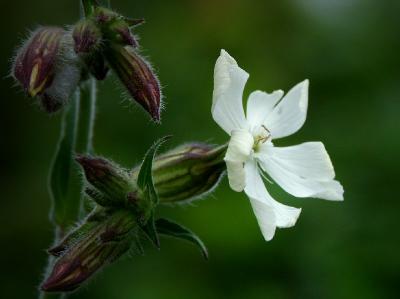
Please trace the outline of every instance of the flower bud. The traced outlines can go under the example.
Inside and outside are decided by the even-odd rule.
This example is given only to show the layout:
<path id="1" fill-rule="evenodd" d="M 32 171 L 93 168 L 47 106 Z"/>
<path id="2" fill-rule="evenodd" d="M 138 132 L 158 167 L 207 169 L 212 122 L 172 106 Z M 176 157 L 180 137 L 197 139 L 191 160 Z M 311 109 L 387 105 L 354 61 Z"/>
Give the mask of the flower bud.
<path id="1" fill-rule="evenodd" d="M 131 246 L 135 234 L 131 232 L 136 228 L 135 219 L 129 211 L 123 210 L 119 210 L 111 213 L 106 220 L 99 222 L 92 226 L 89 231 L 86 229 L 81 232 L 81 237 L 77 238 L 75 242 L 66 243 L 64 240 L 60 246 L 64 251 L 62 255 L 58 257 L 50 273 L 41 286 L 42 290 L 48 292 L 65 292 L 74 290 L 87 280 L 94 274 L 105 266 L 113 262 L 127 252 Z M 79 235 L 79 227 L 78 231 L 73 231 L 72 234 Z"/>
<path id="2" fill-rule="evenodd" d="M 74 40 L 74 49 L 77 54 L 84 53 L 90 53 L 94 51 L 98 50 L 102 41 L 102 35 L 100 30 L 92 20 L 88 19 L 83 19 L 77 23 L 74 27 L 72 35 Z"/>
<path id="3" fill-rule="evenodd" d="M 30 97 L 39 97 L 42 107 L 48 112 L 54 112 L 62 107 L 76 88 L 80 78 L 80 71 L 77 58 L 75 54 L 72 50 L 72 39 L 69 32 L 57 27 L 41 27 L 32 33 L 30 37 L 17 52 L 12 71 L 14 77 L 24 90 Z"/>
<path id="4" fill-rule="evenodd" d="M 16 58 L 14 65 L 14 76 L 21 84 L 28 94 L 32 97 L 43 93 L 46 88 L 50 86 L 54 77 L 54 67 L 61 39 L 65 33 L 63 29 L 55 27 L 44 27 L 35 31 L 27 42 L 20 50 Z"/>
<path id="5" fill-rule="evenodd" d="M 102 54 L 102 50 L 101 46 L 102 42 L 102 34 L 100 28 L 96 25 L 94 21 L 90 19 L 85 19 L 78 22 L 75 26 L 72 33 L 74 41 L 74 49 L 84 63 L 90 73 L 98 80 L 104 80 L 109 70 L 106 64 L 105 59 Z"/>
<path id="6" fill-rule="evenodd" d="M 120 17 L 117 13 L 107 8 L 101 6 L 97 6 L 95 9 L 94 14 L 94 18 L 96 22 L 100 25 L 105 25 L 112 21 L 118 19 L 116 18 Z"/>
<path id="7" fill-rule="evenodd" d="M 129 177 L 128 173 L 115 164 L 105 159 L 86 156 L 77 156 L 76 161 L 82 166 L 87 180 L 100 194 L 95 194 L 88 188 L 87 194 L 93 198 L 97 202 L 102 205 L 121 205 L 126 202 L 128 194 L 135 189 L 134 182 Z"/>
<path id="8" fill-rule="evenodd" d="M 159 121 L 160 119 L 161 92 L 159 82 L 150 65 L 141 57 L 137 53 L 132 46 L 127 46 L 113 45 L 108 48 L 105 55 L 109 64 L 131 95 L 151 116 L 155 121 Z"/>
<path id="9" fill-rule="evenodd" d="M 153 165 L 153 177 L 156 190 L 161 203 L 183 203 L 205 195 L 212 191 L 217 185 L 225 171 L 225 164 L 223 159 L 226 151 L 226 146 L 215 147 L 210 145 L 198 143 L 194 143 L 181 146 L 171 151 L 156 158 Z M 138 174 L 138 169 L 135 169 L 131 175 L 135 180 Z"/>
<path id="10" fill-rule="evenodd" d="M 136 48 L 138 44 L 133 34 L 131 33 L 129 25 L 122 19 L 118 19 L 108 26 L 107 31 L 108 35 L 107 37 L 111 42 L 120 44 L 124 46 L 124 45 L 128 45 L 132 46 Z"/>
<path id="11" fill-rule="evenodd" d="M 134 36 L 131 32 L 130 27 L 138 26 L 144 23 L 144 19 L 132 19 L 126 18 L 109 9 L 102 7 L 97 7 L 94 14 L 94 18 L 97 24 L 102 27 L 102 30 L 106 40 L 112 43 L 118 43 L 122 45 L 129 45 L 137 47 L 137 42 Z"/>

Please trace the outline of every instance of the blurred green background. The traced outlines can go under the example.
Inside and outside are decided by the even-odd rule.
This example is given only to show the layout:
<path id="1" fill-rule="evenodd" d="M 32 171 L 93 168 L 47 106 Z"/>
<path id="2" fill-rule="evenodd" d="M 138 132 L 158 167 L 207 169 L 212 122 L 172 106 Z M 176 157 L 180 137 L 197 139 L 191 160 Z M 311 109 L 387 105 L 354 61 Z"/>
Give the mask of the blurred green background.
<path id="1" fill-rule="evenodd" d="M 213 195 L 190 206 L 162 209 L 161 213 L 180 221 L 200 235 L 209 247 L 211 261 L 205 262 L 197 250 L 187 243 L 163 238 L 161 252 L 147 246 L 146 255 L 124 260 L 106 269 L 70 298 L 113 298 L 117 299 L 190 298 L 398 298 L 400 273 L 399 197 L 398 193 L 400 137 L 400 34 L 400 1 L 356 0 L 288 0 L 271 1 L 206 0 L 178 1 L 148 0 L 144 1 L 112 0 L 114 8 L 132 17 L 146 17 L 147 23 L 137 29 L 145 55 L 151 58 L 162 82 L 165 101 L 162 126 L 153 125 L 144 113 L 121 96 L 112 78 L 100 84 L 99 101 L 94 142 L 97 153 L 111 158 L 127 167 L 136 165 L 155 139 L 166 134 L 173 134 L 172 146 L 188 141 L 227 142 L 227 136 L 212 120 L 210 112 L 214 64 L 221 48 L 225 48 L 250 75 L 245 95 L 256 89 L 266 90 L 287 89 L 305 78 L 310 78 L 310 103 L 307 123 L 297 134 L 278 142 L 282 145 L 319 140 L 323 141 L 333 160 L 338 178 L 345 187 L 345 202 L 339 203 L 310 199 L 295 199 L 275 187 L 270 192 L 280 201 L 304 209 L 297 224 L 293 229 L 278 230 L 272 242 L 264 242 L 246 196 L 229 190 L 226 178 Z M 7 76 L 13 49 L 34 25 L 61 25 L 76 22 L 78 15 L 78 0 L 38 1 L 2 1 L 3 13 L 0 20 L 1 40 L 1 108 L 0 185 L 2 206 L 0 211 L 1 271 L 0 289 L 2 298 L 34 298 L 46 260 L 45 250 L 52 241 L 52 232 L 48 217 L 50 203 L 46 185 L 48 170 L 59 132 L 60 115 L 50 117 L 44 114 L 16 88 Z"/>

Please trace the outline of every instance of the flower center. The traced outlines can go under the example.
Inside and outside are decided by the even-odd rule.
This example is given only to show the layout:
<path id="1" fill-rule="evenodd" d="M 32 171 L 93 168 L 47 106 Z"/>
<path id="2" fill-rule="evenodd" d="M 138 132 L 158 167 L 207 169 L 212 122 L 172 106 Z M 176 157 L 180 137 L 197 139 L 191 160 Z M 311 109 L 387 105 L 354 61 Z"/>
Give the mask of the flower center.
<path id="1" fill-rule="evenodd" d="M 263 125 L 261 125 L 256 132 L 255 136 L 254 134 L 254 140 L 253 149 L 256 153 L 259 149 L 260 145 L 268 141 L 271 137 L 271 132 Z"/>

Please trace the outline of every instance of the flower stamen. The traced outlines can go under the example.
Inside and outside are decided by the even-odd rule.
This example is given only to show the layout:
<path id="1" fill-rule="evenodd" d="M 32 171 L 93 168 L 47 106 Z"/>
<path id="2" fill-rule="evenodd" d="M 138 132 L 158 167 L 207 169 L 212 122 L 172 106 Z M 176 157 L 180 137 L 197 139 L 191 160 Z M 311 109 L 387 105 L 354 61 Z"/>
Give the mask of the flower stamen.
<path id="1" fill-rule="evenodd" d="M 266 142 L 270 139 L 271 135 L 271 133 L 265 125 L 261 125 L 261 127 L 267 132 L 262 132 L 259 134 L 255 136 L 254 140 L 254 144 L 253 149 L 256 150 L 257 150 L 259 145 Z"/>

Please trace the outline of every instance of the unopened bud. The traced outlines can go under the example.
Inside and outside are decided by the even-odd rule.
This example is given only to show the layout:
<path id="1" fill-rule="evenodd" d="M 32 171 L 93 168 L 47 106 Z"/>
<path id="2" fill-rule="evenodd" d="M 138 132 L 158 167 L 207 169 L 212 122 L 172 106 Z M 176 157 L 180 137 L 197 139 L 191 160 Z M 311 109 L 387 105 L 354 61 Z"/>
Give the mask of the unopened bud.
<path id="1" fill-rule="evenodd" d="M 109 70 L 106 64 L 105 59 L 102 54 L 102 35 L 101 31 L 99 27 L 93 20 L 89 19 L 85 19 L 78 22 L 73 29 L 74 49 L 84 63 L 88 71 L 98 80 L 104 80 Z"/>
<path id="2" fill-rule="evenodd" d="M 94 14 L 94 18 L 97 23 L 101 25 L 105 25 L 111 22 L 119 17 L 119 15 L 115 12 L 107 8 L 99 6 L 98 5 L 95 9 Z"/>
<path id="3" fill-rule="evenodd" d="M 46 88 L 50 86 L 54 77 L 54 68 L 62 36 L 66 33 L 62 28 L 52 27 L 43 27 L 35 31 L 30 38 L 19 51 L 14 64 L 14 76 L 20 83 L 29 96 L 33 97 L 42 94 Z"/>
<path id="4" fill-rule="evenodd" d="M 109 215 L 108 219 L 93 225 L 89 231 L 86 229 L 81 232 L 81 237 L 74 242 L 68 243 L 64 242 L 57 248 L 62 248 L 64 252 L 56 261 L 51 272 L 41 286 L 42 290 L 48 292 L 65 292 L 74 290 L 87 280 L 94 274 L 105 266 L 113 262 L 128 251 L 132 243 L 133 234 L 131 233 L 136 227 L 135 219 L 129 211 L 121 210 Z M 79 234 L 79 227 L 73 234 Z"/>
<path id="5" fill-rule="evenodd" d="M 205 195 L 212 191 L 217 185 L 225 171 L 225 164 L 223 159 L 226 151 L 226 146 L 215 147 L 205 144 L 196 143 L 194 144 L 188 144 L 177 148 L 156 158 L 153 165 L 153 177 L 156 190 L 161 203 L 183 203 Z M 136 178 L 139 170 L 135 169 L 132 173 L 132 177 Z"/>
<path id="6" fill-rule="evenodd" d="M 92 20 L 88 19 L 83 19 L 77 23 L 74 27 L 73 32 L 74 45 L 74 49 L 77 54 L 84 53 L 90 53 L 94 51 L 98 50 L 102 41 L 102 35 L 100 30 Z"/>
<path id="7" fill-rule="evenodd" d="M 102 196 L 98 203 L 104 205 L 109 199 L 109 205 L 120 205 L 126 202 L 128 194 L 135 189 L 134 182 L 129 177 L 128 173 L 115 164 L 105 159 L 86 156 L 78 156 L 76 159 L 83 169 L 87 181 L 101 193 L 94 195 L 92 190 L 88 189 L 87 194 L 95 200 L 101 196 Z"/>
<path id="8" fill-rule="evenodd" d="M 94 19 L 96 24 L 101 27 L 104 38 L 108 43 L 113 44 L 119 44 L 123 46 L 128 45 L 135 47 L 139 46 L 138 45 L 137 40 L 131 31 L 131 27 L 135 27 L 144 23 L 144 19 L 132 19 L 124 17 L 109 9 L 102 7 L 97 7 L 95 10 L 93 19 Z"/>
<path id="9" fill-rule="evenodd" d="M 18 51 L 13 66 L 12 72 L 14 77 L 19 83 L 30 97 L 39 97 L 42 107 L 49 112 L 55 112 L 64 104 L 75 89 L 80 79 L 80 70 L 77 62 L 77 58 L 72 49 L 72 40 L 70 34 L 62 28 L 54 27 L 41 27 L 32 33 L 30 37 Z"/>
<path id="10" fill-rule="evenodd" d="M 155 121 L 159 121 L 160 119 L 161 94 L 159 82 L 150 65 L 141 57 L 139 55 L 132 46 L 121 46 L 115 45 L 107 49 L 106 54 L 107 61 L 131 95 L 151 116 Z"/>
<path id="11" fill-rule="evenodd" d="M 107 39 L 113 43 L 117 43 L 123 45 L 129 45 L 135 47 L 139 46 L 134 36 L 131 32 L 130 27 L 126 21 L 122 19 L 118 19 L 111 23 L 107 29 L 106 32 Z"/>

